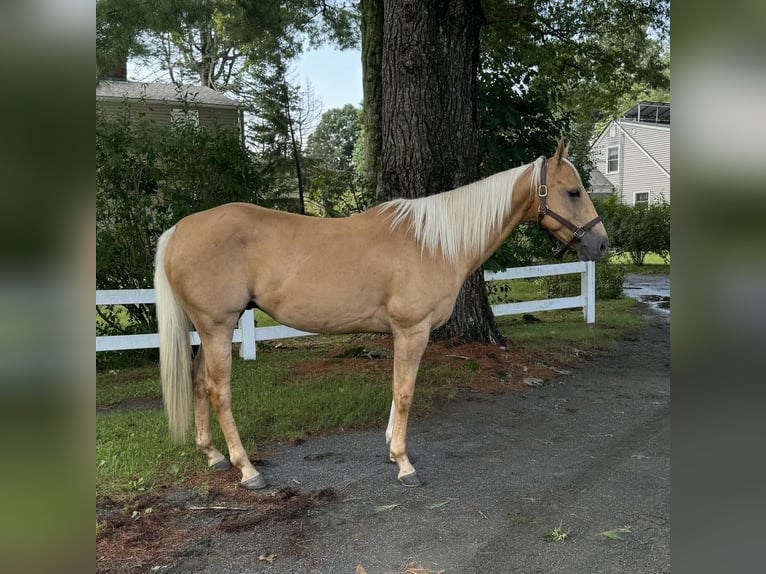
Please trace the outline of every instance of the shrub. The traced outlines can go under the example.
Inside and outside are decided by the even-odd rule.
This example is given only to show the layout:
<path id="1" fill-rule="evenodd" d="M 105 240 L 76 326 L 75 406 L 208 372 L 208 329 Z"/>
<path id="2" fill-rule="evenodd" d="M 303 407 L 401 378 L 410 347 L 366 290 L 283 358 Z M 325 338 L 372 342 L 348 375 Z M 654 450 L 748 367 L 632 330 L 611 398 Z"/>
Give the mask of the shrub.
<path id="1" fill-rule="evenodd" d="M 664 202 L 649 204 L 640 204 L 633 206 L 621 204 L 615 195 L 606 199 L 596 202 L 596 207 L 603 220 L 610 238 L 610 245 L 615 253 L 628 253 L 635 265 L 643 265 L 645 256 L 650 252 L 656 253 L 663 257 L 667 257 L 670 252 L 670 208 L 668 203 Z"/>
<path id="2" fill-rule="evenodd" d="M 159 126 L 141 118 L 108 120 L 97 111 L 96 128 L 97 289 L 122 289 L 151 288 L 153 284 L 153 260 L 156 242 L 162 232 L 186 215 L 232 201 L 256 202 L 262 198 L 265 181 L 237 134 L 214 128 L 199 128 L 192 125 Z M 97 333 L 102 334 L 154 331 L 156 326 L 153 306 L 129 305 L 124 307 L 98 307 Z"/>
<path id="3" fill-rule="evenodd" d="M 550 244 L 544 232 L 537 223 L 521 225 L 509 235 L 484 265 L 485 269 L 492 271 L 500 271 L 508 268 L 542 264 L 551 258 L 552 252 Z"/>
<path id="4" fill-rule="evenodd" d="M 625 276 L 625 270 L 624 266 L 603 261 L 596 263 L 596 277 L 595 294 L 597 299 L 617 299 L 623 297 L 623 292 Z"/>
<path id="5" fill-rule="evenodd" d="M 624 266 L 603 261 L 596 263 L 595 295 L 597 299 L 617 299 L 622 297 L 625 274 Z M 581 289 L 580 276 L 575 274 L 544 277 L 537 279 L 545 290 L 547 297 L 569 297 L 578 295 Z"/>

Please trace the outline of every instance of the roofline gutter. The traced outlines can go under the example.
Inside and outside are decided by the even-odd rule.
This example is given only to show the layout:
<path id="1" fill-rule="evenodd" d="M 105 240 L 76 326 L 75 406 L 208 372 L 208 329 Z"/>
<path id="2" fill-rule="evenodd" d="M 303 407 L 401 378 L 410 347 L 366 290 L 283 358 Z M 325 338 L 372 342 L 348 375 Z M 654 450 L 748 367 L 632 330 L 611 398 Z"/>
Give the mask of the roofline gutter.
<path id="1" fill-rule="evenodd" d="M 203 106 L 224 109 L 241 109 L 241 104 L 237 102 L 233 102 L 231 105 L 193 101 L 161 99 L 147 98 L 137 98 L 126 96 L 96 95 L 96 99 L 99 100 L 121 102 L 142 103 L 177 104 L 182 105 L 185 103 L 190 106 Z"/>

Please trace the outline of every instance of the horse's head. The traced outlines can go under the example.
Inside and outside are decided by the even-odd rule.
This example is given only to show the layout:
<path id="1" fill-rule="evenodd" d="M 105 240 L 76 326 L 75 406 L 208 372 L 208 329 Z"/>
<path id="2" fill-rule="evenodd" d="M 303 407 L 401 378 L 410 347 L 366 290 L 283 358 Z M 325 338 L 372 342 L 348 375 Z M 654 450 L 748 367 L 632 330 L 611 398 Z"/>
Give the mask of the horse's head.
<path id="1" fill-rule="evenodd" d="M 538 207 L 538 220 L 543 228 L 558 239 L 563 245 L 555 255 L 560 258 L 569 248 L 575 249 L 581 260 L 599 260 L 606 256 L 608 249 L 608 237 L 604 226 L 599 217 L 575 167 L 567 158 L 569 146 L 565 138 L 561 138 L 554 156 L 544 161 L 540 176 L 540 184 L 536 192 Z"/>

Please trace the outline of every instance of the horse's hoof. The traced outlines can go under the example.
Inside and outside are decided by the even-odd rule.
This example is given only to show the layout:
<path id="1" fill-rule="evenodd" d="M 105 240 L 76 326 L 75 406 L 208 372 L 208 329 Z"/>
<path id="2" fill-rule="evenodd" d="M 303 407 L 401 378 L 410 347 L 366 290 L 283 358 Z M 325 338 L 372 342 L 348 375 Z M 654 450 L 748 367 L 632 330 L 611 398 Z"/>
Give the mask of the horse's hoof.
<path id="1" fill-rule="evenodd" d="M 414 472 L 407 475 L 398 478 L 399 481 L 403 486 L 411 488 L 421 486 L 423 483 L 419 478 L 416 472 Z"/>
<path id="2" fill-rule="evenodd" d="M 224 471 L 230 469 L 232 466 L 230 461 L 226 456 L 219 461 L 212 465 L 211 468 L 215 471 Z"/>
<path id="3" fill-rule="evenodd" d="M 259 490 L 267 487 L 267 483 L 261 474 L 257 474 L 249 479 L 241 482 L 241 486 L 249 490 Z"/>

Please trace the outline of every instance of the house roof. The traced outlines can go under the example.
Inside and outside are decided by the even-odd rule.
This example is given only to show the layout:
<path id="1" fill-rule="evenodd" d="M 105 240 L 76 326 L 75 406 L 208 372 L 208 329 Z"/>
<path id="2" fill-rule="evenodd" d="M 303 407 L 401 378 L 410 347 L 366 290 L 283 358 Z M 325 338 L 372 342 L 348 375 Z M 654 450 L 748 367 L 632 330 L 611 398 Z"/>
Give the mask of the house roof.
<path id="1" fill-rule="evenodd" d="M 610 192 L 614 190 L 614 186 L 599 169 L 594 168 L 590 171 L 589 188 L 594 192 Z"/>
<path id="2" fill-rule="evenodd" d="M 191 103 L 228 107 L 239 107 L 238 102 L 208 87 L 191 85 L 178 85 L 171 83 L 155 83 L 102 80 L 96 87 L 96 99 L 116 99 L 123 100 L 128 99 L 170 102 L 179 102 L 185 100 Z"/>

